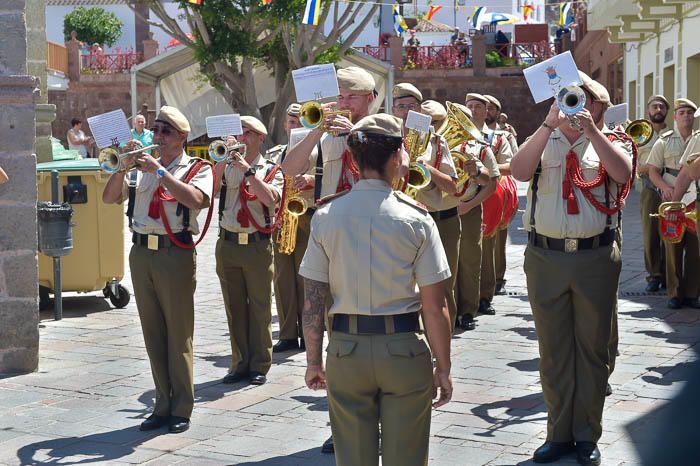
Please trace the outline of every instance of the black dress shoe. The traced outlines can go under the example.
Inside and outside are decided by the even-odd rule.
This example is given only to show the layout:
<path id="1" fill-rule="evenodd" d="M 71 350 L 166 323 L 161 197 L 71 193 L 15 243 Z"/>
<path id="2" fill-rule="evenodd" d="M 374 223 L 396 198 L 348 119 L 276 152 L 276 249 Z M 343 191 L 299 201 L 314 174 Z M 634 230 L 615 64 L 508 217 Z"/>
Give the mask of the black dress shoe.
<path id="1" fill-rule="evenodd" d="M 481 299 L 480 302 L 478 312 L 482 314 L 489 315 L 495 315 L 496 313 L 495 309 L 493 307 L 490 302 L 486 299 Z"/>
<path id="2" fill-rule="evenodd" d="M 700 309 L 700 302 L 698 299 L 694 298 L 685 298 L 682 300 L 682 304 L 684 307 L 688 307 L 696 309 Z"/>
<path id="3" fill-rule="evenodd" d="M 188 430 L 190 426 L 190 420 L 187 418 L 175 416 L 171 416 L 169 423 L 169 429 L 168 429 L 170 433 L 180 433 L 184 432 Z"/>
<path id="4" fill-rule="evenodd" d="M 164 426 L 168 424 L 169 420 L 169 416 L 159 416 L 152 413 L 148 418 L 141 423 L 139 430 L 144 431 L 148 431 L 157 429 Z"/>
<path id="5" fill-rule="evenodd" d="M 243 381 L 247 379 L 249 375 L 247 372 L 238 372 L 234 373 L 230 373 L 226 375 L 223 379 L 223 383 L 226 384 L 232 384 L 237 383 Z"/>
<path id="6" fill-rule="evenodd" d="M 496 295 L 506 295 L 507 293 L 506 286 L 505 288 L 505 283 L 501 283 L 496 285 L 495 292 Z"/>
<path id="7" fill-rule="evenodd" d="M 682 306 L 682 301 L 678 298 L 674 297 L 668 300 L 667 307 L 670 309 L 680 309 Z"/>
<path id="8" fill-rule="evenodd" d="M 652 279 L 647 283 L 646 290 L 648 292 L 658 292 L 661 286 L 661 281 L 658 279 Z"/>
<path id="9" fill-rule="evenodd" d="M 297 339 L 284 339 L 278 341 L 273 347 L 273 353 L 283 352 L 295 349 L 299 349 L 299 344 Z"/>
<path id="10" fill-rule="evenodd" d="M 305 342 L 303 338 L 300 339 L 299 349 L 303 351 L 305 351 L 306 347 L 305 346 Z"/>
<path id="11" fill-rule="evenodd" d="M 574 442 L 555 442 L 547 441 L 534 452 L 533 457 L 533 461 L 536 463 L 547 463 L 555 461 L 574 450 Z"/>
<path id="12" fill-rule="evenodd" d="M 467 331 L 475 329 L 476 325 L 474 321 L 473 316 L 469 314 L 465 314 L 458 319 L 458 324 L 459 328 Z"/>
<path id="13" fill-rule="evenodd" d="M 333 454 L 334 452 L 334 443 L 333 438 L 331 435 L 323 444 L 321 450 L 322 453 L 329 454 Z"/>
<path id="14" fill-rule="evenodd" d="M 608 383 L 606 387 L 605 394 L 606 397 L 612 395 L 613 391 L 611 385 Z"/>
<path id="15" fill-rule="evenodd" d="M 251 372 L 250 375 L 249 381 L 251 385 L 262 385 L 266 383 L 267 379 L 265 375 L 261 373 L 255 372 Z"/>
<path id="16" fill-rule="evenodd" d="M 596 465 L 596 466 L 601 464 L 601 455 L 600 451 L 597 446 L 595 442 L 576 442 L 576 454 L 578 463 L 582 465 Z"/>

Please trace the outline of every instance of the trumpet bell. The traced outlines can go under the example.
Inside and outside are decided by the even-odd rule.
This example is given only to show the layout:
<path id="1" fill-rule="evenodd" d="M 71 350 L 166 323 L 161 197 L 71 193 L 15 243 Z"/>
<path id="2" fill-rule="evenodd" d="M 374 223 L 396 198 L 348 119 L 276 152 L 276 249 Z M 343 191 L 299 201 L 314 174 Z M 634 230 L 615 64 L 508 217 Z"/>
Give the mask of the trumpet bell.
<path id="1" fill-rule="evenodd" d="M 566 115 L 574 115 L 584 108 L 586 101 L 586 97 L 582 88 L 578 86 L 566 86 L 560 90 L 556 100 L 558 106 L 562 113 Z"/>
<path id="2" fill-rule="evenodd" d="M 631 122 L 625 129 L 625 133 L 630 136 L 639 147 L 643 146 L 649 143 L 653 136 L 653 127 L 650 121 L 643 119 L 639 119 Z"/>
<path id="3" fill-rule="evenodd" d="M 101 150 L 98 156 L 98 162 L 102 170 L 110 174 L 118 172 L 120 169 L 120 159 L 119 152 L 115 149 L 111 147 L 108 147 Z"/>
<path id="4" fill-rule="evenodd" d="M 302 104 L 299 111 L 299 121 L 305 128 L 314 129 L 319 127 L 323 124 L 324 114 L 321 104 L 315 101 L 309 101 Z"/>
<path id="5" fill-rule="evenodd" d="M 227 157 L 228 151 L 225 143 L 221 140 L 215 140 L 209 144 L 208 150 L 208 154 L 213 161 L 217 162 L 223 161 Z"/>

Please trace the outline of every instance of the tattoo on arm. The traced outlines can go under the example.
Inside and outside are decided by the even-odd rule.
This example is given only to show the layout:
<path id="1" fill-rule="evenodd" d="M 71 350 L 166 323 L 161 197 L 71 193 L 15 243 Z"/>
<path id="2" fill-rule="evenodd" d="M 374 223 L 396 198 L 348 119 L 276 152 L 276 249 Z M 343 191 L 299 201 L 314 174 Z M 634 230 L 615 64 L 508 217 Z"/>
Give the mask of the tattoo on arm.
<path id="1" fill-rule="evenodd" d="M 304 279 L 305 301 L 302 317 L 303 330 L 307 354 L 307 362 L 311 365 L 322 365 L 322 348 L 323 334 L 325 326 L 325 318 L 326 304 L 330 291 L 328 283 L 320 282 L 306 278 Z"/>

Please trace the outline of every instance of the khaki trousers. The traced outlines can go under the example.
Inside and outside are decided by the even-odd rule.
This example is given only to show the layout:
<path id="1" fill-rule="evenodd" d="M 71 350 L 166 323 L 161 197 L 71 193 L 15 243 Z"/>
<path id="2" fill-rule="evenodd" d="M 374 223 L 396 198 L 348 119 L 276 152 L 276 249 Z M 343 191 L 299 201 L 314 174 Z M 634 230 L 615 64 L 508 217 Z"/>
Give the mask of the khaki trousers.
<path id="1" fill-rule="evenodd" d="M 271 306 L 271 284 L 273 276 L 273 248 L 270 240 L 259 240 L 243 246 L 231 241 L 227 241 L 220 237 L 217 242 L 216 249 L 217 274 L 220 280 L 227 316 L 231 342 L 232 357 L 230 369 L 230 373 L 240 373 L 255 372 L 266 374 L 270 369 L 272 357 Z"/>
<path id="2" fill-rule="evenodd" d="M 480 298 L 485 299 L 491 302 L 495 294 L 496 279 L 495 258 L 495 251 L 497 232 L 490 237 L 486 237 L 482 238 L 482 251 L 481 266 L 480 289 Z"/>
<path id="3" fill-rule="evenodd" d="M 134 245 L 130 251 L 129 260 L 133 286 L 145 344 L 155 385 L 155 403 L 154 414 L 161 416 L 174 416 L 190 418 L 194 404 L 193 359 L 194 303 L 194 293 L 196 285 L 196 252 L 192 249 L 183 249 L 173 246 L 155 251 L 139 245 Z"/>
<path id="4" fill-rule="evenodd" d="M 457 307 L 455 295 L 455 285 L 457 278 L 459 258 L 461 230 L 462 232 L 460 216 L 456 215 L 450 218 L 441 220 L 435 220 L 447 258 L 452 276 L 447 280 L 445 293 L 450 317 L 454 326 L 457 314 Z"/>
<path id="5" fill-rule="evenodd" d="M 482 218 L 482 206 L 477 206 L 465 215 L 460 216 L 462 231 L 459 250 L 459 260 L 455 293 L 459 316 L 467 314 L 476 316 L 479 306 L 479 294 L 482 253 L 481 254 L 482 242 L 481 226 Z"/>
<path id="6" fill-rule="evenodd" d="M 303 278 L 298 273 L 301 262 L 307 247 L 310 231 L 310 217 L 302 214 L 298 219 L 298 225 L 296 235 L 296 246 L 292 254 L 279 253 L 277 239 L 274 243 L 274 282 L 276 306 L 280 328 L 279 340 L 292 340 L 303 337 L 303 331 L 301 319 L 304 302 L 304 285 Z M 279 233 L 278 229 L 275 238 Z"/>
<path id="7" fill-rule="evenodd" d="M 666 277 L 667 293 L 670 297 L 694 299 L 698 297 L 699 293 L 698 277 L 700 276 L 700 258 L 698 248 L 698 240 L 696 235 L 686 230 L 681 243 L 671 244 L 665 241 L 666 269 Z"/>
<path id="8" fill-rule="evenodd" d="M 657 191 L 647 188 L 643 188 L 640 194 L 640 210 L 643 240 L 645 266 L 647 273 L 647 281 L 658 280 L 665 282 L 665 247 L 663 242 L 659 233 L 659 223 L 657 218 L 650 217 L 649 214 L 657 214 L 661 199 Z"/>
<path id="9" fill-rule="evenodd" d="M 507 282 L 504 278 L 506 269 L 506 252 L 508 229 L 497 230 L 495 241 L 496 240 L 494 253 L 495 267 L 496 285 L 503 285 Z"/>
<path id="10" fill-rule="evenodd" d="M 606 386 L 610 371 L 611 328 L 617 305 L 618 280 L 621 268 L 620 251 L 616 245 L 570 253 L 549 250 L 527 245 L 524 265 L 529 296 L 538 336 L 541 384 L 548 413 L 547 440 L 556 442 L 583 441 L 597 442 L 602 433 L 602 417 Z"/>
<path id="11" fill-rule="evenodd" d="M 381 422 L 382 452 L 382 465 L 387 466 L 423 466 L 428 464 L 428 447 L 430 431 L 432 386 L 432 365 L 430 352 L 425 338 L 419 333 L 400 333 L 389 335 L 358 335 L 335 331 L 330 333 L 330 340 L 327 352 L 327 391 L 332 432 L 335 445 L 336 466 L 378 466 L 379 426 Z"/>

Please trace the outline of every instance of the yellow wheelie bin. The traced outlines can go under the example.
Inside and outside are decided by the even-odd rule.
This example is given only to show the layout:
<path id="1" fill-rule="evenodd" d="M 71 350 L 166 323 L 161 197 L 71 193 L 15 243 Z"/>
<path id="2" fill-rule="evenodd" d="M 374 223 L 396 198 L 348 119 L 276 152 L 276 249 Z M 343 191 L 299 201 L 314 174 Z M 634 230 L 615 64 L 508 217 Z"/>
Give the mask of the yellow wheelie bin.
<path id="1" fill-rule="evenodd" d="M 90 158 L 79 160 L 63 160 L 37 164 L 38 201 L 51 201 L 51 172 L 56 169 L 59 173 L 59 202 L 68 202 L 73 209 L 73 250 L 69 255 L 62 257 L 62 290 L 68 292 L 80 292 L 87 293 L 101 290 L 104 296 L 117 308 L 124 308 L 130 300 L 130 293 L 120 282 L 124 275 L 124 205 L 106 204 L 102 201 L 103 190 L 110 175 L 101 170 L 97 159 Z M 49 293 L 54 292 L 53 263 L 52 258 L 39 253 L 39 266 L 40 308 L 44 309 L 49 307 Z"/>

